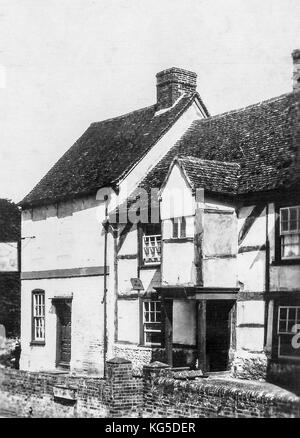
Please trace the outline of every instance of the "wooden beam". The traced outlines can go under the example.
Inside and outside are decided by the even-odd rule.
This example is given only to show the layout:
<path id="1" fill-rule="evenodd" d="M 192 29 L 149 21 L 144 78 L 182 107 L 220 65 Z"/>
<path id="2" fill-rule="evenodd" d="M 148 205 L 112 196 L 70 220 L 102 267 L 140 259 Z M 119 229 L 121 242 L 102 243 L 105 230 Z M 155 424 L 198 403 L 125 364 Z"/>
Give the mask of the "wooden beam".
<path id="1" fill-rule="evenodd" d="M 84 267 L 78 268 L 58 269 L 37 271 L 26 271 L 21 273 L 21 279 L 24 280 L 42 279 L 59 278 L 85 277 L 94 276 L 104 276 L 104 266 L 96 266 L 94 267 Z M 109 266 L 107 266 L 107 274 L 109 274 Z"/>
<path id="2" fill-rule="evenodd" d="M 143 301 L 141 296 L 141 292 L 139 289 L 138 294 L 138 300 L 139 318 L 139 341 L 140 345 L 144 345 L 144 322 L 143 311 L 144 313 L 143 305 Z"/>
<path id="3" fill-rule="evenodd" d="M 243 224 L 239 233 L 238 240 L 238 245 L 240 246 L 244 240 L 255 221 L 260 217 L 262 213 L 265 208 L 265 204 L 260 204 L 255 206 L 245 220 Z"/>
<path id="4" fill-rule="evenodd" d="M 232 307 L 230 311 L 229 323 L 230 325 L 230 338 L 231 336 L 230 343 L 230 347 L 232 350 L 236 350 L 236 335 L 237 315 L 237 303 L 235 302 Z"/>
<path id="5" fill-rule="evenodd" d="M 206 372 L 207 365 L 206 362 L 206 300 L 202 300 L 197 303 L 197 347 L 198 365 L 198 369 L 200 369 L 204 372 Z"/>
<path id="6" fill-rule="evenodd" d="M 118 259 L 117 255 L 118 251 L 118 229 L 113 230 L 114 246 L 114 339 L 116 343 L 118 340 Z"/>
<path id="7" fill-rule="evenodd" d="M 264 349 L 267 357 L 270 359 L 272 355 L 273 332 L 274 320 L 274 300 L 270 300 L 267 305 L 267 317 L 266 338 L 266 344 Z"/>
<path id="8" fill-rule="evenodd" d="M 195 277 L 195 284 L 203 287 L 203 278 L 202 255 L 203 237 L 203 207 L 199 201 L 200 200 L 196 200 L 195 214 L 194 223 L 194 255 Z"/>
<path id="9" fill-rule="evenodd" d="M 173 300 L 162 300 L 162 332 L 165 349 L 166 353 L 166 358 L 167 362 L 171 367 L 173 364 Z"/>
<path id="10" fill-rule="evenodd" d="M 138 254 L 125 254 L 123 255 L 118 255 L 117 258 L 119 260 L 133 260 L 138 258 Z"/>
<path id="11" fill-rule="evenodd" d="M 191 299 L 202 300 L 204 301 L 209 300 L 236 300 L 237 298 L 237 294 L 225 293 L 196 293 L 194 297 L 191 297 Z"/>

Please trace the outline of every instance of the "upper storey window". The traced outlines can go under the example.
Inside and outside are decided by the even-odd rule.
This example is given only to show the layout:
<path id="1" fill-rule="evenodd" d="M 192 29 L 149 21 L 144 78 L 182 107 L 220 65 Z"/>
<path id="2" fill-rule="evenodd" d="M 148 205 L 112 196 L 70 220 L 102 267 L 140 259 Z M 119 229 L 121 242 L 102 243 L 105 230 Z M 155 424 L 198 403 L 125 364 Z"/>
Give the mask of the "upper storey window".
<path id="1" fill-rule="evenodd" d="M 186 221 L 185 217 L 179 217 L 177 218 L 173 218 L 172 221 L 172 236 L 174 239 L 185 238 L 186 236 Z"/>
<path id="2" fill-rule="evenodd" d="M 142 239 L 142 245 L 143 265 L 155 265 L 161 263 L 161 228 L 160 224 L 145 224 L 144 226 Z"/>
<path id="3" fill-rule="evenodd" d="M 283 259 L 291 259 L 300 258 L 300 205 L 298 206 L 292 206 L 288 207 L 280 208 L 280 235 L 281 257 Z"/>

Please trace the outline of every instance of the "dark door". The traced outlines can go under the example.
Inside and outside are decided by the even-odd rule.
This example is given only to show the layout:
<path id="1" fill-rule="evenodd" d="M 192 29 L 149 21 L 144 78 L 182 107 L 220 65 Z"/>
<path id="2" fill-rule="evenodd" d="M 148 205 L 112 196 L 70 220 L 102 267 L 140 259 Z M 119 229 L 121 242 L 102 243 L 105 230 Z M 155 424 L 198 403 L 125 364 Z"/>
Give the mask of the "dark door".
<path id="1" fill-rule="evenodd" d="M 207 310 L 206 314 L 207 330 L 206 348 L 207 360 L 207 370 L 213 372 L 220 371 L 224 371 L 228 369 L 228 358 L 230 343 L 230 310 L 232 307 L 232 302 L 217 300 L 210 301 L 207 301 Z"/>
<path id="2" fill-rule="evenodd" d="M 71 355 L 71 302 L 64 301 L 57 303 L 56 308 L 57 308 L 58 326 L 58 366 L 69 367 L 70 363 Z"/>

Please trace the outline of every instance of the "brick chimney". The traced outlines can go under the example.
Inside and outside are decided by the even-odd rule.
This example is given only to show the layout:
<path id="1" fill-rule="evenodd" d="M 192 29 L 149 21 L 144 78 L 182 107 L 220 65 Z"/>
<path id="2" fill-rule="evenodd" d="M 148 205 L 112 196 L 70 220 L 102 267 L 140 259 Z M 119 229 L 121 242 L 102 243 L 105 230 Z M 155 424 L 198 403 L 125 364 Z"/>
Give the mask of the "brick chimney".
<path id="1" fill-rule="evenodd" d="M 293 64 L 293 90 L 296 91 L 300 91 L 300 49 L 297 49 L 292 52 Z"/>
<path id="2" fill-rule="evenodd" d="M 157 100 L 158 110 L 159 110 L 171 107 L 174 103 L 182 94 L 186 93 L 190 94 L 196 91 L 197 74 L 193 72 L 178 68 L 175 67 L 162 71 L 156 74 L 157 82 Z"/>

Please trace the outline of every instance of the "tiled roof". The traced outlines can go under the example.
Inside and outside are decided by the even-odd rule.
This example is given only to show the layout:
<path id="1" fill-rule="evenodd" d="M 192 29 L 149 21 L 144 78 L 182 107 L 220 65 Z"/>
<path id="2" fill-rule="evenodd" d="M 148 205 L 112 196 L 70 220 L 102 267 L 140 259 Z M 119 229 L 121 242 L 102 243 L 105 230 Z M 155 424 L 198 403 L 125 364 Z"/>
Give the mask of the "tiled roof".
<path id="1" fill-rule="evenodd" d="M 156 113 L 156 104 L 125 115 L 100 122 L 93 123 L 76 142 L 51 169 L 46 175 L 20 203 L 24 207 L 50 203 L 94 192 L 99 188 L 116 183 L 130 168 L 144 156 L 147 152 L 172 125 L 191 103 L 198 94 L 194 93 L 185 95 L 172 108 L 167 111 Z"/>
<path id="2" fill-rule="evenodd" d="M 238 185 L 240 166 L 238 163 L 231 163 L 213 160 L 206 160 L 191 156 L 178 156 L 177 160 L 180 166 L 182 166 L 193 188 L 200 188 L 207 189 L 213 192 L 231 193 L 236 191 Z"/>
<path id="3" fill-rule="evenodd" d="M 140 185 L 144 188 L 160 187 L 166 176 L 170 165 L 175 156 L 181 156 L 194 157 L 205 161 L 196 166 L 200 176 L 197 180 L 199 184 L 205 183 L 207 190 L 237 194 L 241 194 L 291 188 L 300 186 L 299 164 L 300 160 L 300 93 L 289 93 L 274 99 L 234 111 L 193 122 L 190 128 L 169 152 L 145 178 Z M 228 175 L 219 186 L 216 177 L 223 170 L 217 162 L 227 162 L 225 167 L 230 168 L 228 163 L 237 163 L 240 167 L 238 181 Z M 191 158 L 187 158 L 184 163 L 192 172 L 193 164 Z M 209 172 L 211 177 L 205 176 L 203 172 Z M 211 160 L 211 165 L 207 164 Z"/>

